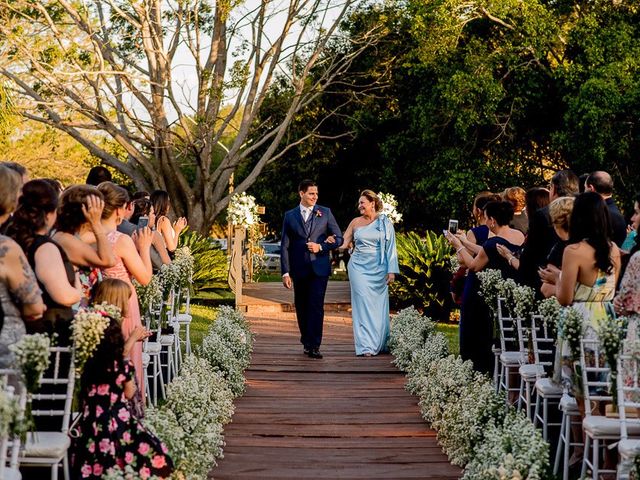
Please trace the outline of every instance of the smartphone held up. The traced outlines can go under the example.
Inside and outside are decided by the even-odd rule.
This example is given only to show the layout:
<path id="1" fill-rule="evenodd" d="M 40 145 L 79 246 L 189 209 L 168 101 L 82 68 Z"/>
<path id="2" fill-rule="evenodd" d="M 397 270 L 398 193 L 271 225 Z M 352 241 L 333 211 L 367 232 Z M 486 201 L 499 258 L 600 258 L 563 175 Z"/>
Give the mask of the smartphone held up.
<path id="1" fill-rule="evenodd" d="M 451 234 L 455 235 L 458 231 L 458 220 L 452 219 L 450 219 L 448 225 L 448 230 Z"/>

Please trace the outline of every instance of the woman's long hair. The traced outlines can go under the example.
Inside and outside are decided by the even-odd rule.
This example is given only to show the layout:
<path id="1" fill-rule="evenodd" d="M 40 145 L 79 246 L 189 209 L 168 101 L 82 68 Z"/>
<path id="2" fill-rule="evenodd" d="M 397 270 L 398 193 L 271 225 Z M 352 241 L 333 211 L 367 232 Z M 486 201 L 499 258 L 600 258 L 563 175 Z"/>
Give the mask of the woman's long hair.
<path id="1" fill-rule="evenodd" d="M 81 384 L 84 395 L 86 394 L 92 385 L 98 385 L 108 383 L 112 380 L 114 366 L 116 362 L 122 362 L 125 342 L 120 323 L 114 319 L 110 318 L 110 322 L 104 333 L 104 336 L 93 354 L 86 362 L 81 377 Z"/>
<path id="2" fill-rule="evenodd" d="M 610 224 L 609 211 L 604 201 L 600 195 L 594 192 L 584 192 L 575 198 L 574 205 L 570 220 L 569 231 L 569 243 L 573 244 L 584 241 L 594 248 L 597 269 L 610 274 L 614 266 L 611 257 Z"/>
<path id="3" fill-rule="evenodd" d="M 58 204 L 58 194 L 48 181 L 37 179 L 28 182 L 24 184 L 21 197 L 18 202 L 18 206 L 12 217 L 6 233 L 12 238 L 27 252 L 33 243 L 35 239 L 37 231 L 43 229 L 46 225 L 46 215 L 56 211 Z"/>
<path id="4" fill-rule="evenodd" d="M 71 234 L 76 234 L 87 221 L 82 210 L 84 204 L 86 207 L 87 198 L 92 195 L 104 199 L 103 195 L 95 186 L 87 185 L 74 185 L 67 188 L 60 197 L 56 226 L 56 230 Z"/>
<path id="5" fill-rule="evenodd" d="M 153 205 L 154 211 L 156 215 L 156 223 L 161 216 L 166 216 L 169 210 L 170 204 L 170 200 L 169 195 L 166 191 L 160 190 L 156 190 L 151 193 L 150 200 Z"/>

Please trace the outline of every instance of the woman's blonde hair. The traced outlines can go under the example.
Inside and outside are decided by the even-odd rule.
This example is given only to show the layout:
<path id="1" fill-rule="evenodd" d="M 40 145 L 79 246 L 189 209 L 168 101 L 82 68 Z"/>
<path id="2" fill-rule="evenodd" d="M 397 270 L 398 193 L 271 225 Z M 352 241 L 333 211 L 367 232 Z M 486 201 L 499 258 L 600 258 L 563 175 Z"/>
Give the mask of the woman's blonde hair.
<path id="1" fill-rule="evenodd" d="M 573 197 L 559 197 L 549 204 L 549 214 L 553 225 L 568 232 L 570 227 L 570 220 L 573 209 L 575 198 Z"/>
<path id="2" fill-rule="evenodd" d="M 22 176 L 14 170 L 3 165 L 0 165 L 0 215 L 12 213 L 16 208 L 19 194 L 22 187 Z"/>
<path id="3" fill-rule="evenodd" d="M 375 202 L 375 208 L 376 212 L 381 212 L 383 208 L 383 204 L 381 199 L 380 199 L 376 193 L 369 189 L 365 189 L 360 193 L 360 197 L 364 197 L 371 202 Z"/>
<path id="4" fill-rule="evenodd" d="M 130 285 L 124 281 L 116 278 L 106 278 L 95 286 L 93 297 L 94 303 L 99 304 L 105 302 L 120 308 L 122 317 L 128 315 L 128 308 L 129 300 L 132 294 Z"/>

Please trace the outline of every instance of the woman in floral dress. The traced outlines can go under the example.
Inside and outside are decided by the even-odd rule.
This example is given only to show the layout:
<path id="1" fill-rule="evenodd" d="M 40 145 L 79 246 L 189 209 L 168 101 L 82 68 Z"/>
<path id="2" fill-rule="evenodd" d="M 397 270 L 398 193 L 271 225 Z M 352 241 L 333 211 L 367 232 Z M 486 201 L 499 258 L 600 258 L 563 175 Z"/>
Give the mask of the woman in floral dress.
<path id="1" fill-rule="evenodd" d="M 629 317 L 629 328 L 627 336 L 627 340 L 638 340 L 638 322 L 640 319 L 640 239 L 637 235 L 635 239 L 635 244 L 631 249 L 629 256 L 630 257 L 623 275 L 618 292 L 614 300 L 614 306 L 617 314 Z M 636 196 L 634 204 L 634 214 L 631 219 L 632 226 L 633 230 L 637 232 L 640 228 L 640 194 Z"/>
<path id="2" fill-rule="evenodd" d="M 110 323 L 94 355 L 86 362 L 81 380 L 81 418 L 77 426 L 77 435 L 73 440 L 71 452 L 72 479 L 98 479 L 109 472 L 125 479 L 125 473 L 132 473 L 137 478 L 168 478 L 173 470 L 173 463 L 164 444 L 141 424 L 131 412 L 130 400 L 135 394 L 134 370 L 133 365 L 123 357 L 125 343 L 120 324 L 115 319 L 110 319 Z"/>

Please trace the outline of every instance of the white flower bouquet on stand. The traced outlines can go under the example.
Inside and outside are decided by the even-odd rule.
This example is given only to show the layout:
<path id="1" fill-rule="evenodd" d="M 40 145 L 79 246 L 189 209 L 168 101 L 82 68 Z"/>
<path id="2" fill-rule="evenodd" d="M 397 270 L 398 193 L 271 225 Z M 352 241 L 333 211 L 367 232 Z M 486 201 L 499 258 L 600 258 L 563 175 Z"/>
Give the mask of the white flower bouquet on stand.
<path id="1" fill-rule="evenodd" d="M 259 219 L 258 206 L 254 197 L 243 192 L 239 194 L 234 194 L 231 198 L 227 212 L 228 218 L 230 223 L 236 226 L 250 227 L 258 223 Z"/>
<path id="2" fill-rule="evenodd" d="M 397 211 L 398 202 L 393 194 L 387 193 L 378 192 L 378 196 L 382 202 L 383 206 L 382 210 L 382 214 L 386 215 L 394 224 L 399 223 L 402 219 L 402 214 Z"/>
<path id="3" fill-rule="evenodd" d="M 22 379 L 29 394 L 33 394 L 39 390 L 43 373 L 46 371 L 50 363 L 50 355 L 49 350 L 51 345 L 51 341 L 48 335 L 40 333 L 26 335 L 14 344 L 9 346 L 10 351 L 15 355 L 15 363 L 21 374 Z"/>
<path id="4" fill-rule="evenodd" d="M 110 318 L 119 319 L 121 315 L 120 308 L 104 303 L 91 307 L 79 309 L 72 321 L 71 325 L 76 378 L 80 378 L 83 369 L 86 362 L 93 354 L 102 340 L 104 333 L 110 322 Z"/>

